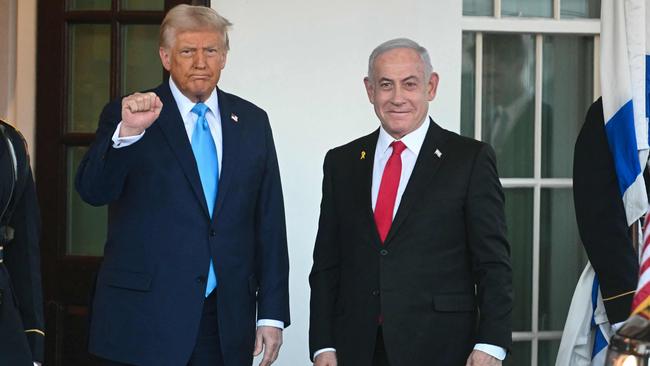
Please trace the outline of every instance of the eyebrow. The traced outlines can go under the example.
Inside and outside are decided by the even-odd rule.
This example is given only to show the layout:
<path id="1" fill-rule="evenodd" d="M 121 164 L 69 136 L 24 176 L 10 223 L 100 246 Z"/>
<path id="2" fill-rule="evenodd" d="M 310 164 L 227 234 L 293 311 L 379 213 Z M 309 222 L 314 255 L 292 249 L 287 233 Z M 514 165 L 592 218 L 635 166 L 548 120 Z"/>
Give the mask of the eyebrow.
<path id="1" fill-rule="evenodd" d="M 411 75 L 399 81 L 401 82 L 405 82 L 414 79 L 417 81 L 418 80 L 417 76 L 413 75 Z M 383 77 L 379 79 L 379 82 L 387 81 L 391 82 L 394 82 L 394 80 L 384 77 Z"/>

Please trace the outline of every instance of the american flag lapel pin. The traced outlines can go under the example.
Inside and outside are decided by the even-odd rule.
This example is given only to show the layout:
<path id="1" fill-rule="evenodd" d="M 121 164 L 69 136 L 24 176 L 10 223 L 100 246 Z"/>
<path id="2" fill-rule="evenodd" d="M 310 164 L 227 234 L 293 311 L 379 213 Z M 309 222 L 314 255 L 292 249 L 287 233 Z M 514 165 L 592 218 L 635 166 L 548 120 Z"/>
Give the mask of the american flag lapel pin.
<path id="1" fill-rule="evenodd" d="M 362 150 L 360 156 L 360 160 L 364 160 L 366 157 L 366 151 L 364 150 Z"/>
<path id="2" fill-rule="evenodd" d="M 434 153 L 438 158 L 441 158 L 442 154 L 440 150 L 436 149 Z"/>
<path id="3" fill-rule="evenodd" d="M 238 122 L 238 116 L 236 114 L 232 113 L 231 114 L 231 118 L 234 122 Z"/>

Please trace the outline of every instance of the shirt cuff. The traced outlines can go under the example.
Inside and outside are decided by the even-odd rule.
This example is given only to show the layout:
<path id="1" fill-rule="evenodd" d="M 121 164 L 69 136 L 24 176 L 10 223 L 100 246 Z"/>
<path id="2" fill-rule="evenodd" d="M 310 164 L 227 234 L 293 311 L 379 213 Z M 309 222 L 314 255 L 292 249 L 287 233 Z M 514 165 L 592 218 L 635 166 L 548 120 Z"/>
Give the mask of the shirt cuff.
<path id="1" fill-rule="evenodd" d="M 621 322 L 620 322 L 612 324 L 611 326 L 615 333 L 616 332 L 625 324 L 625 321 Z"/>
<path id="2" fill-rule="evenodd" d="M 145 132 L 144 130 L 140 135 L 121 137 L 119 135 L 122 122 L 120 122 L 117 127 L 112 137 L 113 144 L 113 148 L 121 148 L 129 146 L 141 139 Z"/>
<path id="3" fill-rule="evenodd" d="M 284 328 L 284 322 L 282 321 L 266 319 L 261 319 L 257 321 L 257 327 L 264 326 L 269 326 L 278 328 L 283 330 Z"/>
<path id="4" fill-rule="evenodd" d="M 498 346 L 487 344 L 479 343 L 474 346 L 474 350 L 478 350 L 488 354 L 491 356 L 496 358 L 501 361 L 505 359 L 506 355 L 506 350 L 503 348 Z"/>
<path id="5" fill-rule="evenodd" d="M 320 354 L 326 352 L 336 352 L 336 349 L 334 348 L 324 348 L 319 350 L 315 352 L 314 351 L 313 358 L 314 359 Z"/>

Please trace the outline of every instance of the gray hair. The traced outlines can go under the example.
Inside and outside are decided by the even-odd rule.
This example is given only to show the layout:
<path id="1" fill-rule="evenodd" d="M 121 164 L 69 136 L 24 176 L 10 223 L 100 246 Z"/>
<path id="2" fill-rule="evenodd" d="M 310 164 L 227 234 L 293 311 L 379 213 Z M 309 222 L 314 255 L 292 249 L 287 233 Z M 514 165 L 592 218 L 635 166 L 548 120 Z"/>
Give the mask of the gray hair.
<path id="1" fill-rule="evenodd" d="M 209 30 L 222 35 L 224 42 L 225 51 L 229 50 L 229 40 L 227 32 L 232 23 L 220 15 L 213 9 L 209 7 L 180 4 L 169 10 L 160 27 L 159 42 L 159 46 L 165 48 L 171 47 L 178 33 L 193 31 Z"/>
<path id="2" fill-rule="evenodd" d="M 433 69 L 428 51 L 413 40 L 406 38 L 397 38 L 385 42 L 376 47 L 372 52 L 369 58 L 368 67 L 368 78 L 372 81 L 374 74 L 374 64 L 377 57 L 388 51 L 399 48 L 404 48 L 411 49 L 417 52 L 423 62 L 424 68 L 424 74 L 425 80 L 429 78 L 433 71 Z"/>

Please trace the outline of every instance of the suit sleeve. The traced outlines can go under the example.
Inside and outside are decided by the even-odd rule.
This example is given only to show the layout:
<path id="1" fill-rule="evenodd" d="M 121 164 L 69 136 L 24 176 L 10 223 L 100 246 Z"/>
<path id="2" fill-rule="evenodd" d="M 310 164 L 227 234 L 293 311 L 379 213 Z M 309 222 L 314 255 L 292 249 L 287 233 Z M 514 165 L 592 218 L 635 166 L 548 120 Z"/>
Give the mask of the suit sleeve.
<path id="1" fill-rule="evenodd" d="M 466 206 L 466 217 L 467 237 L 471 258 L 472 271 L 477 288 L 477 295 L 480 317 L 476 343 L 483 343 L 495 345 L 508 349 L 511 344 L 511 316 L 513 300 L 512 289 L 512 271 L 510 261 L 510 248 L 506 238 L 506 227 L 504 207 L 504 196 L 497 172 L 494 151 L 486 144 L 482 144 L 475 159 L 469 185 Z"/>
<path id="2" fill-rule="evenodd" d="M 43 362 L 44 352 L 44 330 L 43 307 L 39 242 L 40 238 L 40 216 L 31 169 L 29 169 L 20 187 L 25 187 L 17 194 L 15 208 L 9 224 L 14 230 L 14 239 L 6 248 L 5 263 L 11 277 L 26 336 L 31 350 L 33 359 L 39 362 Z"/>
<path id="3" fill-rule="evenodd" d="M 330 347 L 336 347 L 334 340 L 334 310 L 339 291 L 340 271 L 340 249 L 338 241 L 338 225 L 336 220 L 337 216 L 334 201 L 331 160 L 331 151 L 325 157 L 323 170 L 324 174 L 322 186 L 322 199 L 320 207 L 320 215 L 316 240 L 313 255 L 313 265 L 309 278 L 311 290 L 310 307 L 310 324 L 309 333 L 310 359 L 317 350 Z"/>
<path id="4" fill-rule="evenodd" d="M 258 301 L 258 319 L 270 319 L 283 321 L 285 327 L 290 326 L 289 295 L 288 282 L 289 266 L 284 206 L 278 162 L 271 130 L 266 114 L 264 113 L 266 159 L 264 172 L 259 193 L 256 210 L 256 246 L 257 277 L 259 282 Z"/>
<path id="5" fill-rule="evenodd" d="M 573 191 L 577 222 L 581 240 L 598 278 L 606 312 L 610 323 L 622 322 L 630 315 L 633 296 L 637 284 L 639 267 L 637 256 L 634 250 L 618 185 L 613 161 L 608 144 L 604 126 L 602 104 L 600 99 L 592 105 L 587 114 L 586 119 L 575 145 L 573 175 Z"/>
<path id="6" fill-rule="evenodd" d="M 94 206 L 99 206 L 107 204 L 117 199 L 120 195 L 128 172 L 130 159 L 133 155 L 133 151 L 138 149 L 138 143 L 119 149 L 112 148 L 112 137 L 121 119 L 121 112 L 120 101 L 116 101 L 107 105 L 101 113 L 95 140 L 84 157 L 79 166 L 76 177 L 75 184 L 77 190 L 84 201 Z"/>

